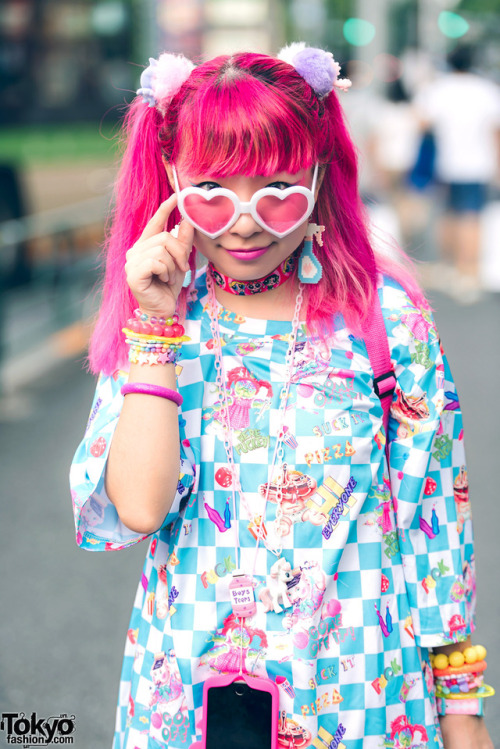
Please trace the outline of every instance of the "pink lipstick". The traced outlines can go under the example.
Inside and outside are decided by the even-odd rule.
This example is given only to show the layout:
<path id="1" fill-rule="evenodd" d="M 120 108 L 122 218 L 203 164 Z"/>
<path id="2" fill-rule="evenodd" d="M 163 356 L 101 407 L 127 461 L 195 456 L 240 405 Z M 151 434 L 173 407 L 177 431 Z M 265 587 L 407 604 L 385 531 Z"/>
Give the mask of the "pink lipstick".
<path id="1" fill-rule="evenodd" d="M 256 248 L 249 250 L 226 250 L 227 253 L 233 257 L 239 260 L 248 261 L 254 260 L 260 257 L 268 251 L 269 247 L 262 248 Z"/>

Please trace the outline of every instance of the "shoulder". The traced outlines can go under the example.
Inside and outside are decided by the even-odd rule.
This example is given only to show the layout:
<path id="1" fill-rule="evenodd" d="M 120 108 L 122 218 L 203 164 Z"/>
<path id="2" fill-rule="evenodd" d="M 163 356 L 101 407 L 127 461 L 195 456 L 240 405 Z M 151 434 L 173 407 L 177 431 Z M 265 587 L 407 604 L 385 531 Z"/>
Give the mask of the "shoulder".
<path id="1" fill-rule="evenodd" d="M 414 301 L 406 289 L 397 281 L 391 277 L 385 275 L 379 278 L 378 293 L 387 334 L 390 338 L 394 338 L 407 344 L 419 342 L 427 344 L 431 341 L 437 341 L 438 337 L 431 308 L 423 296 L 420 302 Z"/>
<path id="2" fill-rule="evenodd" d="M 392 277 L 384 274 L 379 276 L 377 286 L 378 295 L 384 316 L 385 317 L 389 311 L 399 310 L 411 306 L 416 307 L 412 301 L 409 294 L 402 284 Z"/>

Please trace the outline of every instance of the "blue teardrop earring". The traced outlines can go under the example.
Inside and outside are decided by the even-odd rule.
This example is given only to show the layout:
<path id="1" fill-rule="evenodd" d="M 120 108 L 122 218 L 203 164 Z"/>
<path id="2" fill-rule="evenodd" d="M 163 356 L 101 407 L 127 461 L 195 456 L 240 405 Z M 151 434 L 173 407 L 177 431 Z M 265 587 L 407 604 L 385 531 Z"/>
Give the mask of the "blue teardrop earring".
<path id="1" fill-rule="evenodd" d="M 318 225 L 314 223 L 309 223 L 307 227 L 306 233 L 304 241 L 304 246 L 299 259 L 298 277 L 300 281 L 306 284 L 317 284 L 322 276 L 322 267 L 320 262 L 313 253 L 313 238 L 315 237 L 319 247 L 323 246 L 323 242 L 322 235 L 325 229 L 324 225 Z"/>

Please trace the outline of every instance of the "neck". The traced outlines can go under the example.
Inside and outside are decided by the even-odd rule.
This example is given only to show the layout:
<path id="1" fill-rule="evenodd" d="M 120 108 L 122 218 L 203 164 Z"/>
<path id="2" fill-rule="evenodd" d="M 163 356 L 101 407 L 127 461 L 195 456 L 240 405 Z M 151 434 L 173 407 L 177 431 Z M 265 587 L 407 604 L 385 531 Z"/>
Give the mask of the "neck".
<path id="1" fill-rule="evenodd" d="M 216 299 L 224 308 L 244 316 L 272 320 L 293 320 L 296 296 L 299 286 L 295 271 L 299 252 L 297 250 L 282 262 L 279 267 L 260 279 L 248 281 L 241 281 L 224 276 L 210 262 L 207 272 L 211 274 L 214 284 Z"/>
<path id="2" fill-rule="evenodd" d="M 288 257 L 283 260 L 279 266 L 260 278 L 247 280 L 234 279 L 221 273 L 211 262 L 209 265 L 209 270 L 216 285 L 220 288 L 229 293 L 239 296 L 248 296 L 253 295 L 276 288 L 287 282 L 291 275 L 293 274 L 297 264 L 298 254 L 298 249 Z"/>
<path id="3" fill-rule="evenodd" d="M 214 284 L 216 299 L 225 309 L 245 317 L 260 319 L 283 321 L 289 321 L 293 320 L 296 296 L 298 292 L 299 285 L 297 277 L 293 276 L 277 288 L 246 296 L 238 296 L 225 291 Z"/>

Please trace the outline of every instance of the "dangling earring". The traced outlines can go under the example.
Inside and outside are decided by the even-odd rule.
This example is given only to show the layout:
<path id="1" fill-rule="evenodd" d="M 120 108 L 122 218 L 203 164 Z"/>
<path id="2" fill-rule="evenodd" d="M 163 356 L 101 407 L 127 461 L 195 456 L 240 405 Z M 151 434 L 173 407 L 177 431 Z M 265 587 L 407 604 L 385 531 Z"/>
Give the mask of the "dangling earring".
<path id="1" fill-rule="evenodd" d="M 304 246 L 299 259 L 299 263 L 298 276 L 300 281 L 307 284 L 317 284 L 322 276 L 322 267 L 320 262 L 315 256 L 313 250 L 313 237 L 315 237 L 318 244 L 321 248 L 323 245 L 322 235 L 326 227 L 311 222 L 307 227 L 304 243 Z"/>

